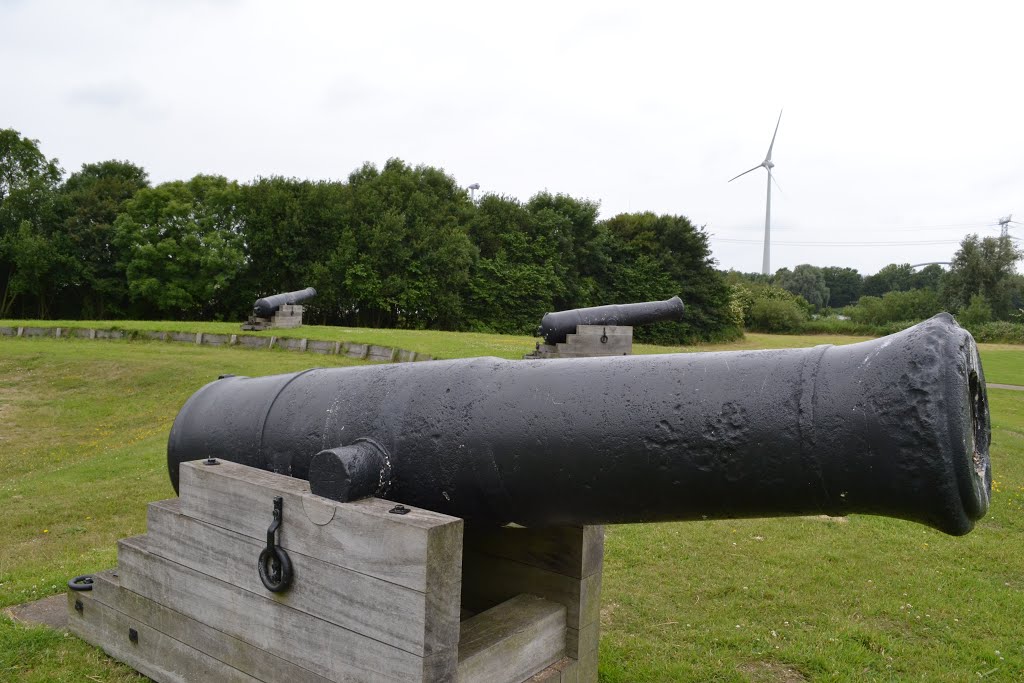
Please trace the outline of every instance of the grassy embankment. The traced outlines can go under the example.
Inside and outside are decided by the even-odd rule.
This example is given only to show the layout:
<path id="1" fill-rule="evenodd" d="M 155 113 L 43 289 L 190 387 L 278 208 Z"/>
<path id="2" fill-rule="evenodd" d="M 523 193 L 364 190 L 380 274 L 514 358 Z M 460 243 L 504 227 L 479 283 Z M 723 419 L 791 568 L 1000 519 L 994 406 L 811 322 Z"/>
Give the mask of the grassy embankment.
<path id="1" fill-rule="evenodd" d="M 1024 506 L 1024 392 L 990 391 L 994 430 L 993 455 L 996 486 L 991 514 L 967 537 L 951 538 L 917 525 L 883 518 L 747 520 L 612 527 L 608 529 L 602 609 L 601 679 L 607 681 L 977 680 L 1024 679 L 1024 556 L 1019 552 Z M 167 432 L 180 404 L 201 385 L 223 372 L 254 375 L 352 363 L 341 358 L 148 342 L 0 338 L 0 505 L 5 511 L 4 553 L 0 554 L 0 607 L 59 592 L 69 576 L 114 566 L 116 539 L 144 532 L 146 502 L 172 496 L 163 459 Z M 23 629 L 0 617 L 0 681 L 138 680 L 131 672 L 73 638 L 42 629 Z M 444 356 L 491 355 L 515 357 L 533 346 L 529 337 L 306 328 L 298 336 L 378 343 Z M 985 346 L 983 357 L 989 381 L 1024 384 L 1024 349 Z M 742 342 L 707 349 L 801 346 L 852 339 L 750 336 Z M 200 331 L 202 324 L 183 324 L 178 329 Z"/>

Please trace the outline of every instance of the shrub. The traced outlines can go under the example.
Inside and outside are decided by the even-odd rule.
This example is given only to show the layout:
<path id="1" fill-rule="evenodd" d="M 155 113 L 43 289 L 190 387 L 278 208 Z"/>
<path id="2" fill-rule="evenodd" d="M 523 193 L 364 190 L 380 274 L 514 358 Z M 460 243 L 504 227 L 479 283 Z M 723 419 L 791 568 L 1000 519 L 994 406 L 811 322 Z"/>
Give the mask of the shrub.
<path id="1" fill-rule="evenodd" d="M 805 309 L 795 302 L 778 299 L 757 299 L 751 307 L 747 321 L 748 328 L 756 331 L 774 333 L 795 333 L 800 331 L 807 319 L 807 313 Z"/>
<path id="2" fill-rule="evenodd" d="M 977 342 L 994 343 L 1024 344 L 1024 324 L 1005 321 L 994 321 L 974 325 L 968 324 L 964 325 L 973 336 Z"/>
<path id="3" fill-rule="evenodd" d="M 922 321 L 942 311 L 942 305 L 937 294 L 933 290 L 918 289 L 906 291 L 891 291 L 881 297 L 863 296 L 856 305 L 846 308 L 846 313 L 854 322 L 871 325 L 880 325 L 905 321 Z"/>
<path id="4" fill-rule="evenodd" d="M 971 297 L 969 305 L 963 308 L 956 316 L 959 322 L 964 326 L 970 328 L 979 326 L 985 323 L 991 322 L 993 317 L 993 311 L 983 295 L 976 294 Z"/>

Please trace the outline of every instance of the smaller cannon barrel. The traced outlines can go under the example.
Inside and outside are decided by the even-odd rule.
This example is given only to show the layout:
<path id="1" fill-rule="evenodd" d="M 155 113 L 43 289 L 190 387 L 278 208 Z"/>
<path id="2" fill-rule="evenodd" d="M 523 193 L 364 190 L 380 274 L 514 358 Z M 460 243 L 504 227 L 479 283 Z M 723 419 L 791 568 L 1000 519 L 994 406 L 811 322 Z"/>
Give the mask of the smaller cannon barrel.
<path id="1" fill-rule="evenodd" d="M 684 304 L 677 295 L 668 300 L 616 305 L 609 305 L 546 313 L 538 330 L 538 335 L 543 337 L 546 344 L 553 345 L 565 342 L 567 335 L 573 333 L 578 325 L 624 325 L 635 326 L 664 321 L 677 321 L 682 319 Z"/>
<path id="2" fill-rule="evenodd" d="M 310 299 L 317 295 L 315 288 L 309 287 L 305 289 L 291 292 L 277 294 L 258 299 L 255 303 L 253 308 L 253 312 L 255 316 L 266 318 L 273 316 L 276 310 L 284 305 L 297 304 Z"/>

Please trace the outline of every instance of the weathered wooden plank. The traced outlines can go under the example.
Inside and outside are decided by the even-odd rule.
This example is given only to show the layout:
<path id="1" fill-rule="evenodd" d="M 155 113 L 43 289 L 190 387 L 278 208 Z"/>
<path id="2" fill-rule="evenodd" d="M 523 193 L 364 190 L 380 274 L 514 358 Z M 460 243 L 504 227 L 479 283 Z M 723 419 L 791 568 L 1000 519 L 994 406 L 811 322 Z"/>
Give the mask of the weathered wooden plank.
<path id="1" fill-rule="evenodd" d="M 147 625 L 141 621 L 117 611 L 93 598 L 90 594 L 69 592 L 69 630 L 87 642 L 102 648 L 106 653 L 159 683 L 194 683 L 198 681 L 214 681 L 226 683 L 261 683 L 254 678 Z M 130 641 L 129 628 L 136 629 L 136 642 Z M 74 607 L 76 601 L 80 601 L 82 608 L 79 612 Z"/>
<path id="2" fill-rule="evenodd" d="M 337 566 L 297 552 L 289 552 L 296 578 L 288 591 L 273 597 L 276 601 L 356 632 L 420 656 L 455 648 L 459 632 L 459 618 L 450 608 L 438 609 L 428 602 L 427 594 Z M 219 579 L 262 597 L 271 596 L 259 580 L 256 561 L 266 543 L 205 522 L 201 522 L 180 513 L 180 500 L 151 503 L 148 510 L 147 539 L 149 551 L 212 577 Z M 387 545 L 380 552 L 388 553 Z"/>
<path id="3" fill-rule="evenodd" d="M 531 677 L 526 683 L 577 683 L 577 670 L 578 664 L 576 660 L 569 657 L 565 657 L 558 661 Z"/>
<path id="4" fill-rule="evenodd" d="M 578 659 L 582 657 L 582 653 L 597 651 L 599 646 L 600 630 L 600 620 L 584 625 L 581 629 L 571 628 L 567 628 L 567 643 L 566 654 L 571 657 Z"/>
<path id="5" fill-rule="evenodd" d="M 482 528 L 466 527 L 464 535 L 464 547 L 485 554 L 507 559 L 576 578 L 582 578 L 601 571 L 603 559 L 604 526 L 575 526 L 571 527 L 531 528 Z"/>
<path id="6" fill-rule="evenodd" d="M 582 579 L 578 579 L 506 559 L 483 554 L 473 550 L 464 549 L 463 564 L 462 605 L 472 611 L 479 611 L 500 603 L 522 593 L 530 593 L 564 605 L 567 609 L 567 626 L 576 630 L 599 620 L 601 572 L 594 573 Z"/>
<path id="7" fill-rule="evenodd" d="M 515 597 L 462 623 L 459 645 L 458 679 L 460 683 L 482 682 L 491 683 L 519 683 L 563 657 L 565 648 L 565 606 L 535 596 L 522 594 Z"/>
<path id="8" fill-rule="evenodd" d="M 276 597 L 263 598 L 148 552 L 144 536 L 119 541 L 119 573 L 123 587 L 161 604 L 170 606 L 184 615 L 332 680 L 369 682 L 442 680 L 454 673 L 455 653 L 445 653 L 422 658 L 304 613 L 277 601 Z"/>
<path id="9" fill-rule="evenodd" d="M 88 595 L 96 602 L 146 625 L 233 668 L 253 676 L 262 681 L 286 681 L 290 683 L 331 683 L 327 679 L 297 665 L 188 617 L 168 607 L 159 604 L 122 587 L 116 571 L 111 570 L 94 575 L 93 589 Z M 71 618 L 76 615 L 72 609 Z"/>
<path id="10" fill-rule="evenodd" d="M 218 466 L 206 466 L 196 462 L 182 464 L 180 468 L 180 486 L 183 514 L 265 541 L 272 499 L 279 494 L 283 499 L 285 521 L 282 526 L 280 543 L 284 548 L 431 595 L 444 604 L 453 603 L 452 614 L 458 614 L 463 520 L 416 508 L 403 515 L 388 514 L 396 503 L 373 498 L 347 503 L 339 503 L 310 494 L 308 482 L 221 460 Z"/>

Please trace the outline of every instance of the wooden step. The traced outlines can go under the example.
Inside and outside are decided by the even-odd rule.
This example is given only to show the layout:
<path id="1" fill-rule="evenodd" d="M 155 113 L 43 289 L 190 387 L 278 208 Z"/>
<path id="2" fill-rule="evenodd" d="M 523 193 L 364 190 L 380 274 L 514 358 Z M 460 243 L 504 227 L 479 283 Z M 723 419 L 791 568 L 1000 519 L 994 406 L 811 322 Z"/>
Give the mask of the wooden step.
<path id="1" fill-rule="evenodd" d="M 533 595 L 521 594 L 461 623 L 458 654 L 458 683 L 519 683 L 562 659 L 565 653 L 566 633 L 566 606 Z"/>

